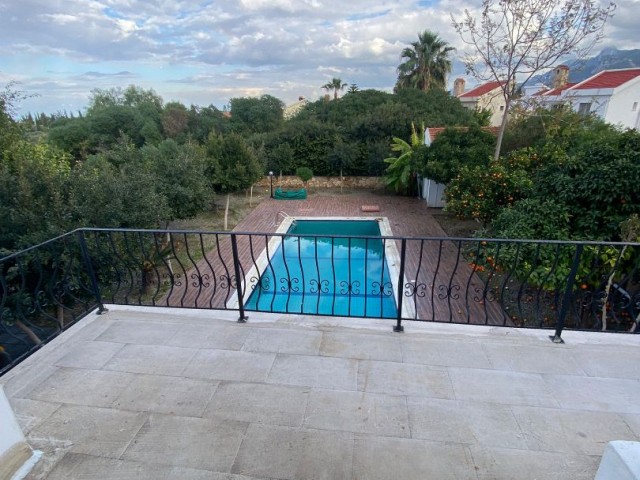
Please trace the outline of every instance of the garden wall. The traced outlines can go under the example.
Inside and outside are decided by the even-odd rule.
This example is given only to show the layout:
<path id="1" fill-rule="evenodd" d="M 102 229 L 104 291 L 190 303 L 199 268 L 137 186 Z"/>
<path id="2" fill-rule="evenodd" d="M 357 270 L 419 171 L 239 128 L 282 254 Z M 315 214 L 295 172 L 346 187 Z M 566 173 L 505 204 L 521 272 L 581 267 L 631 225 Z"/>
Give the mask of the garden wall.
<path id="1" fill-rule="evenodd" d="M 384 189 L 384 182 L 382 177 L 352 177 L 348 176 L 342 177 L 342 183 L 340 177 L 332 177 L 314 176 L 308 183 L 308 187 L 313 188 L 344 188 L 367 189 Z M 273 176 L 273 184 L 274 188 L 279 187 L 286 189 L 293 188 L 303 188 L 303 183 L 298 176 Z M 270 187 L 270 178 L 266 176 L 254 184 L 254 186 L 263 187 Z"/>

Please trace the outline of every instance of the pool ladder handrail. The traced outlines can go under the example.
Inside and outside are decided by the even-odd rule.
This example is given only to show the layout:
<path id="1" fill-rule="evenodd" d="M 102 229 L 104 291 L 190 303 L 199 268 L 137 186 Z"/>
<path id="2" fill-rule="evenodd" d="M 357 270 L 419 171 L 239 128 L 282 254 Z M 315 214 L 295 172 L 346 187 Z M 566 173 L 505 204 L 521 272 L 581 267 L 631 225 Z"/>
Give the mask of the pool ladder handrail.
<path id="1" fill-rule="evenodd" d="M 279 211 L 276 215 L 276 217 L 274 223 L 275 226 L 278 226 L 281 222 L 283 220 L 290 219 L 292 219 L 293 218 L 284 211 Z M 282 220 L 281 219 L 280 221 L 280 216 L 282 216 Z"/>

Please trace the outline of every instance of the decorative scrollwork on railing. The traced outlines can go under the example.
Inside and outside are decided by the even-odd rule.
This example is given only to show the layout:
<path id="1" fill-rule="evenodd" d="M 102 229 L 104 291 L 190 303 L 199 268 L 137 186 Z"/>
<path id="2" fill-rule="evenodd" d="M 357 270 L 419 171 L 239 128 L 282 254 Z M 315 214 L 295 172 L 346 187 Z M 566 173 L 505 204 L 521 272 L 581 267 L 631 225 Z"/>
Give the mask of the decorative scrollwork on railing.
<path id="1" fill-rule="evenodd" d="M 378 296 L 388 297 L 393 295 L 393 288 L 391 282 L 384 282 L 384 283 L 376 281 L 372 283 L 372 287 L 371 294 Z"/>
<path id="2" fill-rule="evenodd" d="M 492 290 L 481 287 L 474 287 L 475 296 L 473 294 L 473 301 L 477 303 L 482 304 L 486 302 L 494 302 L 496 299 L 496 297 Z"/>
<path id="3" fill-rule="evenodd" d="M 210 278 L 209 274 L 197 275 L 199 274 L 194 273 L 192 274 L 191 275 L 191 279 L 196 281 L 192 282 L 193 287 L 201 287 L 208 288 L 210 285 L 210 281 L 209 283 Z"/>
<path id="4" fill-rule="evenodd" d="M 358 281 L 354 281 L 350 283 L 344 280 L 339 283 L 342 288 L 340 292 L 341 295 L 353 294 L 354 295 L 359 295 L 360 293 L 359 286 L 360 288 L 360 282 Z"/>
<path id="5" fill-rule="evenodd" d="M 236 279 L 235 275 L 227 276 L 229 275 L 224 274 L 220 275 L 219 279 L 221 283 L 220 282 L 220 287 L 223 289 L 231 288 L 234 289 L 236 288 Z"/>
<path id="6" fill-rule="evenodd" d="M 330 281 L 326 280 L 319 281 L 315 279 L 311 279 L 310 282 L 311 287 L 310 290 L 311 294 L 322 293 L 326 294 L 329 293 L 329 282 Z"/>
<path id="7" fill-rule="evenodd" d="M 256 287 L 263 291 L 269 291 L 271 286 L 270 278 L 267 276 L 258 277 L 253 275 L 250 280 L 252 290 L 255 290 Z"/>
<path id="8" fill-rule="evenodd" d="M 288 292 L 296 292 L 296 293 L 300 291 L 299 286 L 295 286 L 299 284 L 299 279 L 295 278 L 291 279 L 285 278 L 280 278 L 280 283 L 284 285 L 281 288 L 281 292 L 285 293 Z"/>
<path id="9" fill-rule="evenodd" d="M 181 274 L 179 273 L 173 274 L 175 273 L 165 273 L 164 275 L 163 273 L 163 278 L 168 279 L 169 282 L 171 286 L 175 286 L 179 287 L 182 286 L 181 278 Z M 126 283 L 125 284 L 129 283 L 127 278 L 125 278 L 122 283 Z"/>
<path id="10" fill-rule="evenodd" d="M 439 299 L 444 300 L 450 298 L 455 300 L 459 299 L 459 294 L 454 292 L 460 291 L 461 287 L 458 285 L 441 285 L 437 287 L 439 291 L 438 296 Z"/>
<path id="11" fill-rule="evenodd" d="M 404 295 L 407 297 L 412 297 L 414 296 L 422 298 L 426 296 L 427 285 L 424 283 L 417 283 L 409 282 L 404 285 Z"/>

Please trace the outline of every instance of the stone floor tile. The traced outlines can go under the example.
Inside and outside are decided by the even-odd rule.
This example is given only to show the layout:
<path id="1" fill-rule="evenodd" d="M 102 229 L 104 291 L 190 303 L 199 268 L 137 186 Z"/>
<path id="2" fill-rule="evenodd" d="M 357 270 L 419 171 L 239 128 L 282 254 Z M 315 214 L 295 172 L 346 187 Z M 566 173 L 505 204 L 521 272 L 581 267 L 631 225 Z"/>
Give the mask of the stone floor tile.
<path id="1" fill-rule="evenodd" d="M 329 432 L 317 430 L 309 430 L 278 426 L 251 424 L 243 441 L 232 469 L 233 473 L 254 476 L 291 480 L 307 479 L 328 480 L 351 479 L 352 467 L 353 434 L 346 432 Z"/>
<path id="2" fill-rule="evenodd" d="M 586 375 L 579 362 L 574 358 L 572 349 L 562 344 L 554 344 L 550 342 L 548 346 L 524 345 L 512 345 L 501 343 L 484 343 L 483 347 L 489 359 L 491 365 L 489 368 L 506 371 L 577 375 Z"/>
<path id="3" fill-rule="evenodd" d="M 101 369 L 124 345 L 120 343 L 106 342 L 98 341 L 85 341 L 72 346 L 69 352 L 54 363 L 59 366 L 66 367 L 94 369 Z"/>
<path id="4" fill-rule="evenodd" d="M 240 350 L 249 334 L 249 328 L 244 325 L 226 325 L 217 323 L 213 325 L 186 325 L 181 327 L 172 338 L 168 340 L 167 345 L 190 348 L 207 349 Z"/>
<path id="5" fill-rule="evenodd" d="M 403 361 L 407 363 L 416 364 L 481 368 L 490 368 L 489 362 L 481 344 L 467 339 L 461 340 L 447 340 L 418 337 L 414 338 L 408 336 L 401 341 Z"/>
<path id="6" fill-rule="evenodd" d="M 357 360 L 349 359 L 295 355 L 284 355 L 279 353 L 267 378 L 267 383 L 305 386 L 309 387 L 344 390 L 356 390 L 357 380 Z"/>
<path id="7" fill-rule="evenodd" d="M 139 345 L 165 345 L 180 330 L 181 325 L 175 323 L 126 321 L 116 321 L 100 335 L 95 339 L 99 341 L 136 344 Z"/>
<path id="8" fill-rule="evenodd" d="M 638 397 L 640 390 L 640 381 L 630 379 L 585 377 L 558 375 L 545 375 L 545 381 L 549 386 L 554 396 L 563 407 L 580 410 L 607 411 L 621 413 L 640 413 L 640 404 Z"/>
<path id="9" fill-rule="evenodd" d="M 22 371 L 26 362 L 32 361 L 34 357 L 33 355 L 24 362 L 0 377 L 0 384 L 4 391 L 7 398 L 18 398 L 27 396 L 33 389 L 42 385 L 48 378 L 57 373 L 62 368 L 47 364 L 38 364 L 37 367 L 30 368 L 26 371 Z M 41 351 L 34 354 L 37 355 L 44 350 L 40 350 Z"/>
<path id="10" fill-rule="evenodd" d="M 185 377 L 236 381 L 243 382 L 264 382 L 275 358 L 275 354 L 222 350 L 199 350 L 181 375 Z"/>
<path id="11" fill-rule="evenodd" d="M 201 416 L 217 387 L 219 382 L 215 381 L 166 376 L 148 375 L 136 375 L 134 380 L 124 390 L 113 403 L 114 408 L 144 412 L 163 413 L 182 416 Z"/>
<path id="12" fill-rule="evenodd" d="M 609 346 L 601 346 L 595 345 L 583 344 L 576 346 L 573 350 L 573 354 L 576 359 L 589 376 L 597 377 L 616 378 L 623 378 L 640 380 L 640 349 L 638 345 L 634 346 L 619 345 L 614 350 Z"/>
<path id="13" fill-rule="evenodd" d="M 353 480 L 386 480 L 391 479 L 414 480 L 437 479 L 476 480 L 476 475 L 472 458 L 467 446 L 458 444 L 447 444 L 422 440 L 385 437 L 371 437 L 360 435 L 355 440 L 353 466 Z"/>
<path id="14" fill-rule="evenodd" d="M 54 413 L 60 407 L 60 403 L 49 402 L 29 399 L 25 398 L 11 398 L 10 403 L 13 411 L 22 431 L 26 435 L 35 427 Z"/>
<path id="15" fill-rule="evenodd" d="M 172 480 L 176 479 L 201 480 L 248 480 L 248 478 L 231 474 L 219 473 L 208 471 L 168 465 L 150 464 L 112 459 L 80 454 L 67 453 L 46 478 L 49 480 L 67 480 L 71 479 L 82 480 L 95 480 L 99 479 L 120 480 Z"/>
<path id="16" fill-rule="evenodd" d="M 358 372 L 358 390 L 363 391 L 393 395 L 403 395 L 424 396 L 438 398 L 454 398 L 453 390 L 446 368 L 393 362 L 369 361 L 360 361 Z"/>
<path id="17" fill-rule="evenodd" d="M 204 413 L 203 417 L 220 417 L 240 421 L 287 426 L 301 426 L 303 422 L 305 409 L 308 401 L 309 389 L 301 387 L 248 383 L 233 383 L 223 382 L 215 392 Z"/>
<path id="18" fill-rule="evenodd" d="M 593 456 L 558 453 L 541 452 L 526 450 L 490 448 L 470 447 L 477 470 L 477 480 L 515 479 L 520 480 L 593 480 L 600 460 L 600 456 Z"/>
<path id="19" fill-rule="evenodd" d="M 364 433 L 387 436 L 404 437 L 409 437 L 410 435 L 406 401 L 405 397 L 363 392 L 349 392 L 330 390 L 313 390 L 310 395 L 304 422 L 305 427 L 326 430 L 348 431 L 358 433 Z"/>
<path id="20" fill-rule="evenodd" d="M 320 349 L 320 354 L 325 356 L 372 360 L 380 360 L 402 362 L 401 339 L 394 336 L 390 329 L 389 333 L 385 335 L 374 335 L 362 333 L 338 332 L 324 332 Z"/>
<path id="21" fill-rule="evenodd" d="M 527 405 L 557 407 L 558 403 L 552 394 L 551 389 L 540 374 L 505 371 L 474 369 L 450 368 L 449 372 L 455 393 L 455 398 L 461 400 L 516 405 Z"/>
<path id="22" fill-rule="evenodd" d="M 299 330 L 271 328 L 251 328 L 245 343 L 241 350 L 246 351 L 309 355 L 317 355 L 319 350 L 323 332 L 311 330 Z"/>
<path id="23" fill-rule="evenodd" d="M 195 349 L 159 345 L 134 345 L 130 344 L 125 346 L 102 368 L 106 370 L 121 371 L 126 372 L 177 376 L 181 374 L 199 350 Z"/>
<path id="24" fill-rule="evenodd" d="M 70 405 L 64 405 L 30 432 L 29 438 L 39 438 L 48 437 L 71 442 L 71 452 L 106 457 L 116 458 L 120 457 L 147 419 L 148 414 L 93 407 Z"/>
<path id="25" fill-rule="evenodd" d="M 65 403 L 81 405 L 108 407 L 131 382 L 136 377 L 128 373 L 94 370 L 65 368 L 61 368 L 28 394 L 28 398 L 52 402 Z"/>
<path id="26" fill-rule="evenodd" d="M 422 439 L 443 442 L 451 442 L 510 448 L 527 448 L 524 435 L 509 407 L 504 405 L 467 402 L 420 397 L 409 397 L 407 401 L 412 438 Z"/>
<path id="27" fill-rule="evenodd" d="M 638 441 L 640 441 L 640 414 L 623 414 L 621 415 L 627 424 L 635 434 Z"/>
<path id="28" fill-rule="evenodd" d="M 152 414 L 140 430 L 123 455 L 122 459 L 151 464 L 164 464 L 229 473 L 239 447 L 247 428 L 246 423 L 217 419 L 206 419 Z"/>
<path id="29" fill-rule="evenodd" d="M 575 411 L 532 407 L 512 407 L 513 412 L 524 433 L 529 450 L 572 453 L 590 455 L 602 455 L 607 442 L 614 440 L 636 440 L 636 436 L 621 416 L 617 414 L 604 412 Z"/>

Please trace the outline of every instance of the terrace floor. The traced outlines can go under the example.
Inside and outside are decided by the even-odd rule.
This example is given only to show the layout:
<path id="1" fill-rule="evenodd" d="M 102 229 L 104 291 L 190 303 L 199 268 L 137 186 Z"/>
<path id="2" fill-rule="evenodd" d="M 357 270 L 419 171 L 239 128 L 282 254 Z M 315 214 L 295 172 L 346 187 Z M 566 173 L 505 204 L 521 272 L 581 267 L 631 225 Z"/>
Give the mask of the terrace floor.
<path id="1" fill-rule="evenodd" d="M 405 333 L 392 333 L 389 321 L 252 314 L 247 324 L 237 324 L 233 312 L 112 306 L 105 316 L 91 314 L 0 379 L 31 446 L 45 452 L 30 479 L 290 479 L 593 479 L 606 443 L 611 440 L 640 440 L 640 337 L 565 331 L 563 345 L 554 344 L 546 337 L 549 332 L 503 328 L 405 322 Z"/>

